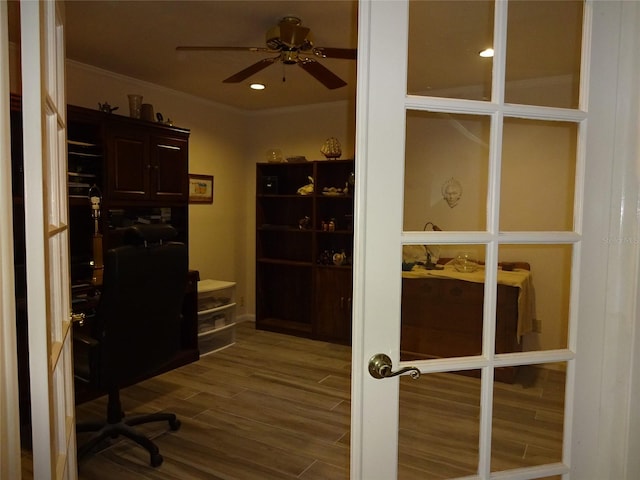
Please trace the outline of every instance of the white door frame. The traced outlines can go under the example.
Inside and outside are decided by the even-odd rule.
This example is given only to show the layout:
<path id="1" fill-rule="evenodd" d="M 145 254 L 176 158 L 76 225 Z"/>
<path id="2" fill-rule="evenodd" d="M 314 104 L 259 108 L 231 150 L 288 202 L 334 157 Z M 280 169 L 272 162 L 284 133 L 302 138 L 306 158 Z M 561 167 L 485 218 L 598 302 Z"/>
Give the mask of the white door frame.
<path id="1" fill-rule="evenodd" d="M 639 417 L 632 407 L 639 401 L 637 375 L 640 362 L 633 349 L 639 344 L 635 315 L 638 291 L 637 219 L 635 215 L 638 196 L 637 174 L 638 144 L 635 138 L 639 129 L 637 88 L 640 68 L 637 58 L 639 29 L 639 2 L 596 2 L 590 5 L 594 8 L 594 67 L 589 77 L 582 76 L 593 92 L 602 92 L 589 100 L 589 137 L 585 157 L 604 161 L 588 161 L 585 173 L 587 197 L 583 206 L 585 213 L 582 228 L 581 253 L 586 257 L 579 277 L 583 286 L 579 308 L 580 328 L 572 332 L 571 350 L 576 352 L 575 393 L 567 399 L 577 407 L 567 421 L 572 423 L 574 432 L 565 446 L 565 460 L 571 463 L 571 478 L 633 478 L 638 471 L 638 461 L 630 447 L 638 447 L 638 432 L 628 422 Z M 377 72 L 378 53 L 389 47 L 380 31 L 407 36 L 402 13 L 398 24 L 394 10 L 405 8 L 402 2 L 360 1 L 356 151 L 357 155 L 356 232 L 354 259 L 354 299 L 351 474 L 353 479 L 395 478 L 397 455 L 397 432 L 386 431 L 383 438 L 379 438 L 380 426 L 388 417 L 397 418 L 397 384 L 395 380 L 372 381 L 367 374 L 367 359 L 375 352 L 385 352 L 396 358 L 399 341 L 399 291 L 380 281 L 390 271 L 398 270 L 399 259 L 390 254 L 379 262 L 366 257 L 364 252 L 383 252 L 395 246 L 384 243 L 381 225 L 372 225 L 365 215 L 365 202 L 368 212 L 400 211 L 397 197 L 367 195 L 367 189 L 380 193 L 383 189 L 370 174 L 370 170 L 386 171 L 389 183 L 397 180 L 398 171 L 388 168 L 389 160 L 397 157 L 404 139 L 388 121 L 392 118 L 404 120 L 404 98 L 390 98 L 389 92 L 370 83 L 370 72 Z M 398 75 L 405 70 L 402 55 L 383 55 L 386 68 Z M 371 309 L 371 299 L 365 297 L 364 281 L 371 295 L 384 297 L 386 305 Z M 369 442 L 376 445 L 371 456 L 360 447 Z M 401 225 L 387 225 L 383 227 L 401 233 Z M 385 331 L 381 318 L 394 327 Z M 385 3 L 388 11 L 378 15 Z M 374 143 L 382 137 L 385 143 Z M 375 402 L 364 401 L 373 397 Z"/>
<path id="2" fill-rule="evenodd" d="M 599 245 L 603 255 L 590 259 L 586 275 L 597 275 L 599 280 L 597 291 L 584 293 L 605 296 L 602 309 L 596 319 L 598 334 L 590 337 L 578 333 L 578 342 L 583 343 L 582 354 L 594 358 L 592 369 L 577 369 L 576 383 L 584 389 L 576 391 L 576 397 L 591 404 L 590 408 L 598 414 L 590 421 L 581 424 L 577 418 L 574 430 L 576 442 L 593 456 L 592 463 L 578 466 L 574 478 L 589 478 L 634 479 L 640 477 L 640 373 L 640 323 L 638 318 L 640 255 L 640 225 L 637 213 L 640 196 L 640 81 L 640 1 L 596 2 L 596 14 L 608 17 L 608 24 L 601 24 L 602 30 L 597 35 L 612 36 L 618 50 L 597 52 L 600 60 L 596 68 L 603 73 L 591 81 L 604 81 L 602 75 L 610 77 L 609 95 L 589 106 L 590 110 L 601 109 L 598 113 L 607 119 L 599 128 L 606 129 L 606 143 L 592 138 L 586 150 L 599 158 L 611 158 L 611 169 L 597 172 L 591 180 L 596 184 L 610 185 L 608 198 L 585 205 L 585 210 L 591 212 L 584 222 L 592 222 L 592 234 L 588 240 Z M 590 382 L 598 382 L 599 389 L 587 388 Z"/>

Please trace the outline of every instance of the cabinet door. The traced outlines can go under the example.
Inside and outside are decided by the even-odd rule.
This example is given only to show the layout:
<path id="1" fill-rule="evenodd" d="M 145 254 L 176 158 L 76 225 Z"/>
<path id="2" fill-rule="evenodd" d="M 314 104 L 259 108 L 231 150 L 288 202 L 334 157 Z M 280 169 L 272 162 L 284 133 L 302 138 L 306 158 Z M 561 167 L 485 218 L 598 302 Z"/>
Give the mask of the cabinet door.
<path id="1" fill-rule="evenodd" d="M 107 191 L 110 199 L 131 200 L 143 200 L 148 198 L 151 165 L 149 161 L 148 140 L 146 133 L 142 130 L 129 127 L 125 129 L 112 128 L 108 135 L 108 172 Z"/>
<path id="2" fill-rule="evenodd" d="M 343 343 L 350 343 L 351 339 L 352 280 L 352 270 L 344 267 L 316 267 L 315 299 L 315 315 L 314 328 L 315 336 L 320 339 L 337 341 Z"/>
<path id="3" fill-rule="evenodd" d="M 188 198 L 188 141 L 179 138 L 158 136 L 151 136 L 150 162 L 151 166 L 150 173 L 150 198 L 164 203 L 175 202 L 186 202 Z"/>

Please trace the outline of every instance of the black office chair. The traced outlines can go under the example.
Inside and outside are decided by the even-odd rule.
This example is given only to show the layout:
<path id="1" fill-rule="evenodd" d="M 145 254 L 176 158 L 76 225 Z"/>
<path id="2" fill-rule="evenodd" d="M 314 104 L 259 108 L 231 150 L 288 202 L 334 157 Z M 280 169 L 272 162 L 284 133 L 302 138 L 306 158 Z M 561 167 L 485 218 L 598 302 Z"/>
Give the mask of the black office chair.
<path id="1" fill-rule="evenodd" d="M 106 251 L 103 283 L 92 330 L 91 364 L 76 367 L 76 375 L 100 390 L 108 393 L 107 421 L 76 424 L 76 432 L 97 432 L 88 442 L 78 447 L 78 458 L 82 459 L 104 440 L 122 435 L 136 442 L 149 451 L 151 466 L 158 467 L 163 460 L 158 448 L 150 439 L 131 428 L 147 422 L 167 421 L 173 431 L 180 429 L 180 422 L 173 413 L 157 413 L 125 418 L 120 401 L 120 389 L 162 371 L 180 348 L 180 333 L 181 311 L 188 273 L 188 254 L 185 244 L 169 241 L 177 235 L 173 226 L 161 225 L 137 225 L 128 229 L 123 236 L 124 245 Z"/>

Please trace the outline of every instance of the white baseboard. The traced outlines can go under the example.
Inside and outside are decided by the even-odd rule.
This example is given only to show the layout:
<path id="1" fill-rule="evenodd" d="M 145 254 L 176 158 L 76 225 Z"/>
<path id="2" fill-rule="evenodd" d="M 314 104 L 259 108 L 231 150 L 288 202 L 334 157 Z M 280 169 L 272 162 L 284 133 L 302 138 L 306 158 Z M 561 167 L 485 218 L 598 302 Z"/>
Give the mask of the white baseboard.
<path id="1" fill-rule="evenodd" d="M 235 319 L 236 323 L 245 322 L 254 322 L 255 324 L 255 314 L 245 314 L 241 315 L 237 315 Z"/>

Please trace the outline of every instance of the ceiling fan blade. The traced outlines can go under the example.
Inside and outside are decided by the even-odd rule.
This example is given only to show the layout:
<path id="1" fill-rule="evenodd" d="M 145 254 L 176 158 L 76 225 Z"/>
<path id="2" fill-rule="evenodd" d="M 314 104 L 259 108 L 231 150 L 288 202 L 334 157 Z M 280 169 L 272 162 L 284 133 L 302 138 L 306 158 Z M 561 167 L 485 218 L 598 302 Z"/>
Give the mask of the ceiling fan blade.
<path id="1" fill-rule="evenodd" d="M 273 51 L 267 48 L 263 47 L 258 47 L 224 46 L 177 46 L 175 51 L 247 51 L 263 53 L 277 53 L 277 51 Z"/>
<path id="2" fill-rule="evenodd" d="M 261 60 L 237 73 L 224 80 L 223 79 L 223 83 L 238 83 L 244 80 L 267 67 L 277 61 L 280 57 L 274 57 L 272 58 L 268 58 Z"/>
<path id="3" fill-rule="evenodd" d="M 340 48 L 320 47 L 314 47 L 313 50 L 314 55 L 324 58 L 349 59 L 355 60 L 357 57 L 357 49 Z"/>
<path id="4" fill-rule="evenodd" d="M 344 81 L 318 62 L 312 59 L 306 59 L 298 62 L 298 65 L 319 81 L 329 89 L 336 89 L 348 85 Z"/>

